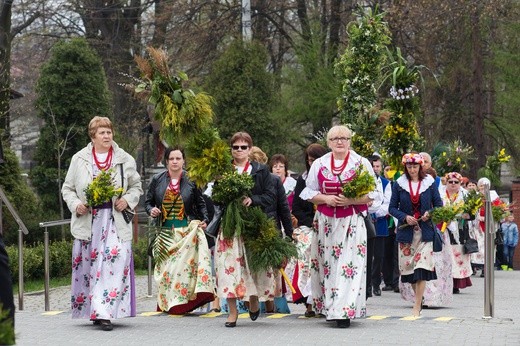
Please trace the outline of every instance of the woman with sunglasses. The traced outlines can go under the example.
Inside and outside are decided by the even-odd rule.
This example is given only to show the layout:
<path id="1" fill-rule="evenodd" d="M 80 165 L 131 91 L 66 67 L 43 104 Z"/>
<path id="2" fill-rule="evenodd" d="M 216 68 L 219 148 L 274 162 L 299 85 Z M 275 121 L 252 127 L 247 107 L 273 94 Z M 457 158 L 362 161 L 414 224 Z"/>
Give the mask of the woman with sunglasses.
<path id="1" fill-rule="evenodd" d="M 403 156 L 402 163 L 404 167 L 404 175 L 400 176 L 392 186 L 392 194 L 389 206 L 389 213 L 398 220 L 396 240 L 399 244 L 399 266 L 401 277 L 401 282 L 411 284 L 414 296 L 414 303 L 412 311 L 412 316 L 417 317 L 421 314 L 423 298 L 427 281 L 437 279 L 432 243 L 434 235 L 434 226 L 430 220 L 430 212 L 433 208 L 442 206 L 442 201 L 433 177 L 425 173 L 422 166 L 425 159 L 418 153 L 408 153 Z"/>
<path id="2" fill-rule="evenodd" d="M 464 249 L 464 244 L 469 238 L 469 228 L 470 220 L 474 220 L 474 215 L 470 215 L 466 213 L 461 215 L 460 221 L 454 220 L 448 225 L 447 229 L 449 237 L 449 242 L 444 242 L 451 245 L 445 248 L 451 247 L 451 251 L 450 255 L 453 280 L 453 293 L 460 293 L 460 289 L 472 286 L 471 278 L 472 270 L 470 260 L 470 254 L 465 254 Z M 445 176 L 446 185 L 440 191 L 444 205 L 462 204 L 467 191 L 462 187 L 463 177 L 458 172 L 448 172 Z"/>
<path id="3" fill-rule="evenodd" d="M 299 197 L 315 204 L 317 209 L 314 220 L 315 232 L 312 238 L 311 253 L 311 281 L 313 302 L 317 313 L 324 314 L 328 321 L 335 321 L 338 328 L 348 328 L 352 319 L 366 316 L 366 262 L 367 232 L 363 216 L 368 212 L 368 206 L 377 192 L 373 191 L 364 196 L 356 198 L 346 198 L 342 192 L 342 187 L 354 178 L 356 168 L 361 166 L 376 179 L 370 161 L 350 149 L 351 131 L 347 126 L 333 126 L 327 134 L 327 144 L 332 151 L 315 160 L 310 168 L 305 187 Z"/>
<path id="4" fill-rule="evenodd" d="M 217 239 L 217 248 L 216 257 L 218 292 L 219 297 L 227 300 L 229 312 L 225 327 L 235 327 L 238 316 L 237 298 L 249 303 L 249 313 L 251 320 L 255 321 L 260 313 L 259 301 L 273 301 L 275 293 L 275 284 L 273 270 L 262 272 L 252 273 L 248 267 L 243 239 L 237 236 L 232 239 L 224 239 L 221 232 Z M 269 168 L 263 164 L 249 160 L 249 156 L 253 143 L 251 136 L 245 132 L 237 132 L 231 138 L 230 142 L 232 150 L 233 164 L 238 174 L 250 174 L 255 182 L 250 197 L 244 197 L 242 204 L 247 207 L 259 206 L 264 211 L 276 202 L 276 196 Z"/>

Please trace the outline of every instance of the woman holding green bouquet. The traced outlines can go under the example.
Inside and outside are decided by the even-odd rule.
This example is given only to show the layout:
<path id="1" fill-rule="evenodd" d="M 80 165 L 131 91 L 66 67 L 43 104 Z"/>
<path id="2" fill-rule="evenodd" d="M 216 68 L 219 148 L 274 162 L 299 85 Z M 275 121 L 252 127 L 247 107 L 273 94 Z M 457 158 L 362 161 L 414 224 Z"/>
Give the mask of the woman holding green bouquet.
<path id="1" fill-rule="evenodd" d="M 402 283 L 411 283 L 414 295 L 414 305 L 411 314 L 416 317 L 420 315 L 422 308 L 423 295 L 425 291 L 426 282 L 437 279 L 432 243 L 434 235 L 434 226 L 430 219 L 430 213 L 434 207 L 441 207 L 443 203 L 433 177 L 425 173 L 422 167 L 424 160 L 420 154 L 414 153 L 408 153 L 401 158 L 405 174 L 399 177 L 392 187 L 392 194 L 389 206 L 389 213 L 398 220 L 396 240 L 399 244 L 399 266 Z"/>
<path id="2" fill-rule="evenodd" d="M 122 212 L 128 207 L 135 208 L 142 194 L 141 179 L 136 170 L 136 161 L 113 141 L 113 127 L 109 118 L 96 116 L 89 123 L 88 132 L 92 142 L 73 156 L 62 189 L 63 198 L 72 214 L 71 219 L 71 231 L 74 238 L 72 257 L 72 292 L 71 301 L 73 318 L 88 318 L 105 331 L 113 330 L 110 319 L 135 316 L 135 297 L 132 252 L 132 225 L 125 222 Z M 90 191 L 97 176 L 103 176 L 104 172 L 111 175 L 107 186 L 97 186 L 95 191 Z M 104 196 L 101 201 L 97 196 Z"/>
<path id="3" fill-rule="evenodd" d="M 317 313 L 324 314 L 328 321 L 335 321 L 338 328 L 348 328 L 352 319 L 366 316 L 366 262 L 367 232 L 363 216 L 368 212 L 368 205 L 375 194 L 375 174 L 368 160 L 350 149 L 352 133 L 347 126 L 333 126 L 327 134 L 327 144 L 332 151 L 315 160 L 309 170 L 305 188 L 300 195 L 301 199 L 310 201 L 317 206 L 314 222 L 314 230 L 315 234 L 312 238 L 311 253 L 311 275 L 313 304 Z M 355 186 L 362 192 L 354 197 L 349 198 L 344 195 L 345 188 Z M 359 171 L 365 172 L 364 177 L 371 176 L 373 182 L 361 183 Z"/>
<path id="4" fill-rule="evenodd" d="M 220 298 L 226 299 L 229 309 L 229 314 L 224 326 L 234 328 L 238 317 L 237 298 L 249 303 L 249 313 L 251 320 L 255 321 L 258 317 L 260 312 L 259 301 L 274 301 L 275 290 L 274 269 L 257 272 L 251 272 L 243 237 L 234 235 L 230 238 L 226 238 L 222 230 L 218 234 L 216 249 L 217 292 Z M 247 174 L 253 178 L 254 184 L 249 196 L 244 196 L 241 200 L 241 204 L 247 208 L 258 206 L 265 212 L 266 208 L 276 203 L 276 196 L 269 169 L 266 165 L 249 161 L 249 155 L 253 144 L 251 136 L 245 132 L 237 132 L 231 138 L 230 142 L 232 150 L 233 164 L 237 173 L 242 175 Z M 216 185 L 212 192 L 216 193 Z"/>

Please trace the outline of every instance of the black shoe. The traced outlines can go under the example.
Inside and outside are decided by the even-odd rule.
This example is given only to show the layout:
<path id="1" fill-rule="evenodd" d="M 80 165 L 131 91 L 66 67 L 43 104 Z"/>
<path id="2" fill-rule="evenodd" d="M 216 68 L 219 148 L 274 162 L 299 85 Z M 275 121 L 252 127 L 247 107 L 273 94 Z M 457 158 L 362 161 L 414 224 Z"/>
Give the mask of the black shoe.
<path id="1" fill-rule="evenodd" d="M 260 313 L 260 309 L 259 309 L 255 312 L 249 311 L 249 315 L 251 320 L 253 321 L 257 320 L 257 317 L 258 319 Z"/>
<path id="2" fill-rule="evenodd" d="M 225 322 L 225 327 L 227 327 L 231 328 L 236 327 L 236 320 L 233 322 Z"/>
<path id="3" fill-rule="evenodd" d="M 93 323 L 93 325 L 100 325 L 101 323 L 101 321 L 97 319 L 91 319 L 90 321 L 94 322 Z"/>
<path id="4" fill-rule="evenodd" d="M 307 318 L 311 318 L 316 317 L 316 313 L 313 311 L 305 311 L 304 316 Z"/>
<path id="5" fill-rule="evenodd" d="M 480 275 L 480 277 L 483 277 L 481 278 L 485 277 L 484 271 L 483 269 Z"/>
<path id="6" fill-rule="evenodd" d="M 377 288 L 374 288 L 373 290 L 373 294 L 376 296 L 381 296 L 381 289 Z"/>
<path id="7" fill-rule="evenodd" d="M 382 291 L 392 291 L 395 289 L 391 286 L 386 285 L 386 287 L 385 285 L 382 289 Z"/>
<path id="8" fill-rule="evenodd" d="M 400 291 L 399 286 L 395 286 L 393 289 L 394 292 L 396 293 L 400 293 Z"/>
<path id="9" fill-rule="evenodd" d="M 105 331 L 109 331 L 113 330 L 113 326 L 110 320 L 99 320 L 100 323 L 98 324 L 102 327 L 100 328 Z"/>
<path id="10" fill-rule="evenodd" d="M 460 293 L 460 289 L 458 288 L 453 288 L 453 294 L 459 294 Z"/>
<path id="11" fill-rule="evenodd" d="M 336 321 L 336 326 L 339 328 L 348 328 L 350 325 L 350 319 L 339 319 L 337 320 Z"/>

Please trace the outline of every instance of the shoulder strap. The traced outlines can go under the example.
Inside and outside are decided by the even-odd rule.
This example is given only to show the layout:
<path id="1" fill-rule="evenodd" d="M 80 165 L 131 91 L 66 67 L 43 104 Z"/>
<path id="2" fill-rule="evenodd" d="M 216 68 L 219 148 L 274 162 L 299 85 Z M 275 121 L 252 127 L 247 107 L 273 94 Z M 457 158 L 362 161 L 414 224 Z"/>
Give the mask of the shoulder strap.
<path id="1" fill-rule="evenodd" d="M 121 186 L 122 190 L 125 190 L 124 189 L 124 176 L 123 163 L 120 163 L 120 168 L 121 182 Z M 120 196 L 121 198 L 122 192 L 124 191 L 121 191 Z"/>

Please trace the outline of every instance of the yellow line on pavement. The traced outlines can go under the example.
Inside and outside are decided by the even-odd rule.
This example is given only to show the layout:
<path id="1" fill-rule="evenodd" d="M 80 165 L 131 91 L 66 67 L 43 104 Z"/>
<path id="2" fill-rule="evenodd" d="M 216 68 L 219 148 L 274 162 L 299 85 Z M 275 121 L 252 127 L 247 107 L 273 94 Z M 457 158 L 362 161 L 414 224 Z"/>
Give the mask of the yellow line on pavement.
<path id="1" fill-rule="evenodd" d="M 453 320 L 453 318 L 451 317 L 440 317 L 436 318 L 433 320 L 438 321 L 447 322 Z"/>
<path id="2" fill-rule="evenodd" d="M 48 311 L 41 314 L 44 316 L 52 316 L 60 314 L 64 312 L 65 311 Z"/>
<path id="3" fill-rule="evenodd" d="M 147 317 L 154 316 L 162 314 L 162 312 L 152 311 L 148 312 L 144 312 L 138 315 L 140 316 Z"/>
<path id="4" fill-rule="evenodd" d="M 290 315 L 290 314 L 274 313 L 275 314 L 271 314 L 267 316 L 266 317 L 266 318 L 273 319 L 278 319 L 286 317 Z"/>
<path id="5" fill-rule="evenodd" d="M 372 320 L 382 320 L 390 317 L 388 316 L 369 316 L 371 317 L 367 317 L 367 319 Z"/>
<path id="6" fill-rule="evenodd" d="M 212 318 L 217 317 L 221 315 L 223 315 L 223 313 L 221 312 L 210 312 L 208 313 L 205 314 L 199 316 L 201 317 L 206 318 Z"/>
<path id="7" fill-rule="evenodd" d="M 400 320 L 407 321 L 412 321 L 417 320 L 423 318 L 419 316 L 418 317 L 412 316 L 405 316 L 407 317 L 400 318 Z"/>
<path id="8" fill-rule="evenodd" d="M 240 319 L 248 319 L 249 317 L 249 313 L 241 313 L 243 314 L 239 314 L 238 317 Z"/>

